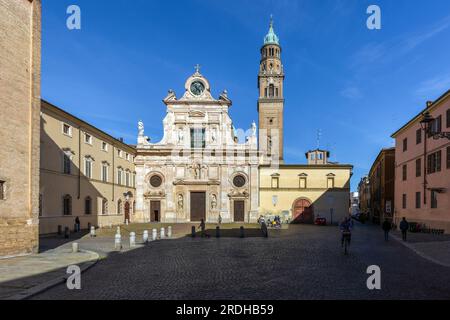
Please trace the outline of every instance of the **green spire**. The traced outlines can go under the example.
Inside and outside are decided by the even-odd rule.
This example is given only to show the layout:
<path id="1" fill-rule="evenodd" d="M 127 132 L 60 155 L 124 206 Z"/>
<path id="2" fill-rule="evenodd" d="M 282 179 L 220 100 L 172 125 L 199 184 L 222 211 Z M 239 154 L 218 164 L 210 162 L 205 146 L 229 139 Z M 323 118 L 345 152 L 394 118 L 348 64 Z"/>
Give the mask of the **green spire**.
<path id="1" fill-rule="evenodd" d="M 275 34 L 273 26 L 273 19 L 272 15 L 271 15 L 269 31 L 267 35 L 265 36 L 264 41 L 264 45 L 273 44 L 279 45 L 279 39 L 277 35 Z"/>

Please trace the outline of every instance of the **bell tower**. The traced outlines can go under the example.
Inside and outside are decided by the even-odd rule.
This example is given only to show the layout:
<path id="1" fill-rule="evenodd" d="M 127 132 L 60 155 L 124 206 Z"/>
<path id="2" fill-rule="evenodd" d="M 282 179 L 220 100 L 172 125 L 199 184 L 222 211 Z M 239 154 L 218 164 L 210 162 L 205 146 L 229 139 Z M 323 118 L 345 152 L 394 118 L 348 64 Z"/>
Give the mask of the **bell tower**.
<path id="1" fill-rule="evenodd" d="M 264 43 L 261 49 L 261 56 L 258 80 L 259 97 L 258 102 L 259 126 L 259 134 L 258 139 L 259 149 L 266 157 L 283 163 L 283 130 L 284 90 L 283 85 L 285 76 L 281 59 L 281 48 L 278 36 L 274 32 L 272 16 L 268 33 L 264 39 Z"/>

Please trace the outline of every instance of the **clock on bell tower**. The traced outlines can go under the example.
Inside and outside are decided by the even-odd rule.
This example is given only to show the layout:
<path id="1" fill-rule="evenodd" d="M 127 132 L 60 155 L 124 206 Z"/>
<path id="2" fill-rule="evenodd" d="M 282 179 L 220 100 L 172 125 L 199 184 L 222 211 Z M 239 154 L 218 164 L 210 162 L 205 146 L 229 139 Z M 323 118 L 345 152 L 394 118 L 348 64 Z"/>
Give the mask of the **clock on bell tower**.
<path id="1" fill-rule="evenodd" d="M 259 97 L 258 102 L 259 126 L 259 133 L 258 140 L 259 150 L 268 158 L 283 162 L 283 114 L 284 106 L 283 85 L 285 76 L 281 59 L 281 48 L 278 37 L 274 31 L 272 18 L 271 18 L 269 30 L 268 34 L 264 37 L 264 43 L 261 49 L 261 56 L 258 80 Z"/>

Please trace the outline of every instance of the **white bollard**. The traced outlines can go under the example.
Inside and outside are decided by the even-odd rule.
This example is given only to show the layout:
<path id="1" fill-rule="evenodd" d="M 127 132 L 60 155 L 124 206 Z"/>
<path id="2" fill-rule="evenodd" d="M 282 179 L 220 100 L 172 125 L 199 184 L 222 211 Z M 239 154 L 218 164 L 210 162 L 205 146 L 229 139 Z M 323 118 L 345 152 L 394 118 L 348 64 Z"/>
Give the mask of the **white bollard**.
<path id="1" fill-rule="evenodd" d="M 126 221 L 125 220 L 127 227 L 129 224 L 129 222 L 127 218 Z"/>
<path id="2" fill-rule="evenodd" d="M 79 247 L 78 243 L 72 243 L 72 253 L 78 253 L 79 251 Z"/>
<path id="3" fill-rule="evenodd" d="M 147 230 L 144 230 L 143 235 L 143 241 L 144 243 L 148 243 L 149 234 Z"/>
<path id="4" fill-rule="evenodd" d="M 167 234 L 168 238 L 171 238 L 172 236 L 172 227 L 170 226 L 168 226 L 168 229 Z"/>
<path id="5" fill-rule="evenodd" d="M 90 237 L 95 237 L 96 235 L 96 231 L 94 226 L 91 226 L 90 233 Z"/>
<path id="6" fill-rule="evenodd" d="M 115 237 L 115 249 L 119 249 L 119 251 L 122 247 L 121 242 L 121 236 L 120 234 L 116 234 Z"/>
<path id="7" fill-rule="evenodd" d="M 160 233 L 160 239 L 164 239 L 165 237 L 165 229 L 163 228 L 161 228 Z"/>
<path id="8" fill-rule="evenodd" d="M 152 241 L 155 241 L 157 238 L 157 229 L 153 229 L 152 232 Z"/>
<path id="9" fill-rule="evenodd" d="M 134 247 L 136 244 L 136 236 L 135 232 L 131 232 L 130 235 L 130 247 Z"/>
<path id="10" fill-rule="evenodd" d="M 121 230 L 119 225 L 117 228 L 116 234 L 120 234 L 119 235 L 121 234 Z"/>

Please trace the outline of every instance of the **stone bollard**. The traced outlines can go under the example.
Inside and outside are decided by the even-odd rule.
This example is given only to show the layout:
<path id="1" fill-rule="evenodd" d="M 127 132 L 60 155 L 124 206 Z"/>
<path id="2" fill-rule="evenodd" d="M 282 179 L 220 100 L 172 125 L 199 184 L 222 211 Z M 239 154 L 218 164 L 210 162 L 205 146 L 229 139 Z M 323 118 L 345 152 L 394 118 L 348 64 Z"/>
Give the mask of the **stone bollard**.
<path id="1" fill-rule="evenodd" d="M 243 226 L 241 226 L 240 229 L 240 238 L 245 238 L 245 231 Z"/>
<path id="2" fill-rule="evenodd" d="M 65 227 L 64 236 L 64 238 L 68 239 L 70 235 L 70 232 L 69 227 Z"/>
<path id="3" fill-rule="evenodd" d="M 195 238 L 196 236 L 196 227 L 194 226 L 192 226 L 191 230 L 191 234 L 192 238 Z"/>
<path id="4" fill-rule="evenodd" d="M 96 237 L 96 231 L 94 226 L 91 226 L 90 229 L 90 237 Z"/>
<path id="5" fill-rule="evenodd" d="M 78 253 L 79 251 L 79 247 L 78 243 L 72 243 L 72 253 Z"/>
<path id="6" fill-rule="evenodd" d="M 220 228 L 218 225 L 216 228 L 216 238 L 220 238 Z"/>
<path id="7" fill-rule="evenodd" d="M 121 242 L 121 236 L 120 234 L 116 234 L 115 237 L 115 249 L 121 250 L 122 247 Z"/>
<path id="8" fill-rule="evenodd" d="M 157 229 L 152 229 L 152 241 L 158 240 L 157 239 Z"/>
<path id="9" fill-rule="evenodd" d="M 162 227 L 160 231 L 160 239 L 165 239 L 165 229 Z"/>
<path id="10" fill-rule="evenodd" d="M 74 224 L 74 230 L 73 228 L 75 234 L 76 233 L 78 232 L 78 225 L 76 224 Z"/>
<path id="11" fill-rule="evenodd" d="M 143 243 L 148 243 L 149 234 L 147 230 L 144 230 L 143 235 Z"/>
<path id="12" fill-rule="evenodd" d="M 134 247 L 136 244 L 136 236 L 135 232 L 131 232 L 130 235 L 130 247 Z"/>
<path id="13" fill-rule="evenodd" d="M 168 229 L 167 234 L 168 238 L 171 238 L 172 236 L 172 227 L 170 226 L 168 226 Z"/>

